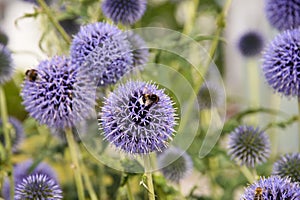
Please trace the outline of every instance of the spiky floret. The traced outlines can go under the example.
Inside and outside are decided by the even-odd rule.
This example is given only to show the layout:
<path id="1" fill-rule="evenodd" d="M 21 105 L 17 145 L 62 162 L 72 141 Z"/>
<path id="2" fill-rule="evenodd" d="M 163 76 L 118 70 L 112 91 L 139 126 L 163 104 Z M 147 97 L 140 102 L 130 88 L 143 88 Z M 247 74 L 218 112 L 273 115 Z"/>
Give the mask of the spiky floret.
<path id="1" fill-rule="evenodd" d="M 293 30 L 288 30 L 276 36 L 270 44 L 266 49 L 263 56 L 263 71 L 266 79 L 269 85 L 277 92 L 289 97 L 294 96 L 300 97 L 300 45 L 300 29 L 295 29 Z"/>
<path id="2" fill-rule="evenodd" d="M 282 156 L 281 157 L 281 158 L 274 163 L 273 168 L 273 173 L 274 175 L 278 175 L 283 178 L 284 177 L 288 177 L 290 178 L 292 182 L 296 182 L 300 183 L 300 154 L 298 153 L 292 153 L 290 154 L 286 154 Z"/>
<path id="3" fill-rule="evenodd" d="M 232 160 L 234 160 L 241 165 L 245 165 L 248 167 L 253 167 L 258 164 L 264 163 L 269 156 L 270 152 L 270 141 L 268 136 L 265 132 L 261 131 L 257 127 L 256 129 L 251 126 L 238 126 L 234 131 L 230 133 L 229 138 L 229 149 L 228 153 L 231 157 Z"/>
<path id="4" fill-rule="evenodd" d="M 255 195 L 255 191 L 259 186 L 262 190 L 262 199 L 267 200 L 296 200 L 300 199 L 300 188 L 298 184 L 294 183 L 291 182 L 290 179 L 286 178 L 282 178 L 278 176 L 271 176 L 267 178 L 262 177 L 257 181 L 246 188 L 244 193 L 240 199 L 243 200 L 253 200 Z"/>
<path id="5" fill-rule="evenodd" d="M 147 1 L 145 0 L 104 0 L 104 1 L 102 5 L 102 10 L 105 16 L 111 19 L 116 23 L 117 23 L 121 22 L 122 24 L 129 25 L 133 24 L 140 19 L 143 15 L 146 9 Z"/>
<path id="6" fill-rule="evenodd" d="M 17 185 L 16 186 L 14 199 L 17 200 L 28 200 L 37 199 L 58 200 L 63 198 L 62 195 L 62 191 L 58 184 L 52 179 L 46 175 L 42 174 L 34 174 L 28 176 L 22 180 L 22 182 Z"/>
<path id="7" fill-rule="evenodd" d="M 122 151 L 132 154 L 147 154 L 156 151 L 161 151 L 167 147 L 169 142 L 173 137 L 176 115 L 170 97 L 165 94 L 163 89 L 159 89 L 155 84 L 137 81 L 130 81 L 125 84 L 121 84 L 118 88 L 113 91 L 105 101 L 100 115 L 99 124 L 102 128 L 105 139 Z"/>
<path id="8" fill-rule="evenodd" d="M 300 26 L 300 0 L 265 0 L 265 9 L 267 18 L 272 26 L 278 29 L 279 30 L 284 30 L 296 28 Z"/>
<path id="9" fill-rule="evenodd" d="M 126 73 L 130 71 L 133 67 L 133 61 L 130 43 L 127 39 L 126 34 L 120 30 L 116 26 L 106 23 L 99 22 L 80 27 L 80 31 L 75 35 L 71 45 L 71 57 L 72 61 L 77 67 L 82 68 L 86 68 L 90 75 L 99 86 L 105 86 L 110 84 L 114 84 Z"/>
<path id="10" fill-rule="evenodd" d="M 189 175 L 192 171 L 193 167 L 193 163 L 191 157 L 185 152 L 178 148 L 170 147 L 172 148 L 167 149 L 158 155 L 157 162 L 160 169 L 165 177 L 169 180 L 177 183 L 182 179 Z"/>
<path id="11" fill-rule="evenodd" d="M 90 116 L 94 109 L 95 101 L 94 97 L 95 87 L 89 83 L 89 78 L 81 71 L 76 68 L 76 66 L 71 63 L 70 59 L 63 57 L 56 56 L 49 60 L 45 60 L 40 63 L 35 71 L 27 72 L 27 77 L 23 83 L 21 95 L 23 99 L 23 104 L 32 117 L 36 119 L 42 124 L 48 125 L 49 127 L 62 128 L 70 127 Z"/>

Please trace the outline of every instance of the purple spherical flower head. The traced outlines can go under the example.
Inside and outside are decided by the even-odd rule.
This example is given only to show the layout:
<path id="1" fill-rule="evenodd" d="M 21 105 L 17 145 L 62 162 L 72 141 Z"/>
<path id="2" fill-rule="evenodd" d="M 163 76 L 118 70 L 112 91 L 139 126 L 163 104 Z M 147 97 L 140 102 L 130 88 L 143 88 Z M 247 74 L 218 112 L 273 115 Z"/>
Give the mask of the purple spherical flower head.
<path id="1" fill-rule="evenodd" d="M 271 25 L 279 30 L 284 30 L 296 28 L 300 26 L 300 0 L 265 0 L 265 9 L 267 17 Z"/>
<path id="2" fill-rule="evenodd" d="M 177 183 L 182 179 L 189 175 L 192 171 L 193 167 L 193 163 L 191 157 L 185 152 L 178 148 L 170 147 L 172 148 L 167 149 L 158 155 L 157 161 L 158 165 L 166 179 Z"/>
<path id="3" fill-rule="evenodd" d="M 238 44 L 238 48 L 241 54 L 246 57 L 251 57 L 256 56 L 260 54 L 263 48 L 264 44 L 263 36 L 258 32 L 252 31 L 251 31 L 244 33 L 239 39 Z"/>
<path id="4" fill-rule="evenodd" d="M 254 200 L 255 192 L 256 188 L 260 187 L 262 190 L 262 199 L 265 200 L 299 200 L 300 198 L 300 188 L 298 184 L 290 182 L 290 179 L 286 178 L 282 178 L 278 176 L 271 176 L 267 178 L 262 178 L 257 181 L 245 189 L 245 192 L 240 199 L 243 200 Z"/>
<path id="5" fill-rule="evenodd" d="M 69 58 L 55 56 L 50 60 L 42 61 L 36 69 L 32 69 L 26 72 L 27 76 L 23 84 L 21 95 L 23 99 L 23 104 L 32 117 L 33 117 L 43 124 L 47 124 L 49 127 L 60 128 L 72 127 L 72 126 L 90 116 L 94 108 L 95 101 L 94 98 L 94 87 L 87 82 L 89 78 L 79 70 L 71 62 Z"/>
<path id="6" fill-rule="evenodd" d="M 63 28 L 65 30 L 67 34 L 71 36 L 75 34 L 80 30 L 80 25 L 78 21 L 77 23 L 77 17 L 72 17 L 68 18 L 59 20 L 59 23 Z"/>
<path id="7" fill-rule="evenodd" d="M 102 5 L 102 10 L 105 16 L 111 19 L 116 23 L 120 22 L 125 25 L 129 25 L 133 24 L 140 19 L 143 15 L 146 9 L 147 1 L 145 0 L 104 0 L 103 4 Z"/>
<path id="8" fill-rule="evenodd" d="M 300 97 L 300 34 L 300 29 L 295 29 L 293 30 L 288 30 L 278 35 L 271 43 L 267 48 L 264 53 L 263 58 L 263 69 L 265 77 L 269 85 L 277 92 L 281 93 L 286 96 L 295 96 Z"/>
<path id="9" fill-rule="evenodd" d="M 114 84 L 126 73 L 130 71 L 133 67 L 133 61 L 130 44 L 126 38 L 126 34 L 120 30 L 115 26 L 106 23 L 98 22 L 81 27 L 80 31 L 76 34 L 72 42 L 71 47 L 71 56 L 72 62 L 80 68 L 86 68 L 92 78 L 99 86 L 105 86 L 110 84 Z"/>
<path id="10" fill-rule="evenodd" d="M 3 31 L 0 27 L 0 43 L 5 46 L 6 45 L 7 45 L 9 39 L 8 38 L 7 34 L 3 32 Z"/>
<path id="11" fill-rule="evenodd" d="M 133 56 L 133 62 L 134 66 L 137 66 L 141 68 L 148 62 L 149 55 L 149 51 L 145 42 L 138 34 L 136 34 L 132 31 L 128 31 L 126 32 L 128 41 L 130 42 Z"/>
<path id="12" fill-rule="evenodd" d="M 161 151 L 167 147 L 169 142 L 173 137 L 176 116 L 171 99 L 166 95 L 162 89 L 158 89 L 156 85 L 138 81 L 130 81 L 125 84 L 120 86 L 112 92 L 106 100 L 100 114 L 99 122 L 106 140 L 115 145 L 119 149 L 127 153 L 134 154 L 147 154 L 156 151 Z"/>
<path id="13" fill-rule="evenodd" d="M 215 108 L 221 106 L 221 105 L 224 100 L 224 95 L 221 91 L 214 83 L 210 82 L 206 82 L 206 83 L 202 85 L 197 95 L 198 99 L 199 105 L 202 110 L 207 109 Z"/>
<path id="14" fill-rule="evenodd" d="M 20 143 L 21 143 L 24 138 L 24 132 L 22 124 L 19 120 L 13 117 L 9 117 L 9 119 L 8 120 L 12 127 L 11 135 L 12 143 L 12 148 L 13 152 L 17 151 L 18 148 Z M 2 130 L 1 130 L 3 126 L 2 121 L 0 118 L 0 141 L 5 147 L 5 140 L 4 135 Z"/>
<path id="15" fill-rule="evenodd" d="M 274 175 L 278 175 L 281 177 L 288 177 L 290 178 L 292 182 L 296 182 L 300 183 L 300 153 L 293 153 L 291 154 L 287 154 L 283 156 L 281 156 L 281 158 L 274 163 L 273 168 L 273 173 Z"/>
<path id="16" fill-rule="evenodd" d="M 1 85 L 10 80 L 12 76 L 13 72 L 12 62 L 11 53 L 7 48 L 7 47 L 1 44 L 0 45 L 0 85 Z"/>
<path id="17" fill-rule="evenodd" d="M 34 174 L 28 176 L 22 180 L 22 182 L 17 185 L 16 186 L 14 199 L 17 200 L 26 200 L 37 199 L 58 200 L 63 198 L 62 195 L 62 191 L 59 185 L 51 178 L 46 175 L 42 174 Z"/>
<path id="18" fill-rule="evenodd" d="M 229 138 L 229 151 L 228 153 L 231 157 L 231 159 L 237 161 L 241 165 L 245 165 L 248 167 L 253 167 L 257 164 L 260 164 L 266 161 L 269 156 L 270 152 L 270 143 L 268 135 L 264 132 L 259 130 L 258 128 L 254 129 L 253 127 L 249 126 L 238 126 L 234 131 L 230 133 Z"/>
<path id="19" fill-rule="evenodd" d="M 46 175 L 52 179 L 56 182 L 58 182 L 57 179 L 57 177 L 55 171 L 47 164 L 43 162 L 39 163 L 36 167 L 31 159 L 17 164 L 14 168 L 14 176 L 15 186 L 22 182 L 23 179 L 28 176 L 33 174 L 37 174 L 37 173 Z M 6 179 L 3 186 L 2 193 L 5 200 L 9 200 L 10 198 L 10 186 L 9 181 L 10 180 Z"/>

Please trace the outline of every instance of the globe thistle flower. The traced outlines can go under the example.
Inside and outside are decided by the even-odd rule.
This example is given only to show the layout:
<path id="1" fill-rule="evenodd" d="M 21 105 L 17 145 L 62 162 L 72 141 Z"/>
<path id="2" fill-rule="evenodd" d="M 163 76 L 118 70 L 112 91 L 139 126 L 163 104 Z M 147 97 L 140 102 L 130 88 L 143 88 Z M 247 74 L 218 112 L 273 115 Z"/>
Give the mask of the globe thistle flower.
<path id="1" fill-rule="evenodd" d="M 149 55 L 149 51 L 144 40 L 137 34 L 131 31 L 127 31 L 126 34 L 127 34 L 127 38 L 131 46 L 133 57 L 133 63 L 135 66 L 139 66 L 141 67 L 147 63 L 148 61 Z"/>
<path id="2" fill-rule="evenodd" d="M 86 68 L 90 71 L 90 75 L 99 86 L 104 86 L 116 83 L 123 75 L 131 70 L 133 66 L 133 61 L 130 44 L 126 38 L 126 34 L 114 26 L 106 23 L 99 22 L 91 24 L 81 27 L 80 31 L 76 34 L 72 42 L 71 47 L 71 58 L 73 63 L 82 68 Z"/>
<path id="3" fill-rule="evenodd" d="M 206 83 L 202 85 L 199 91 L 197 96 L 198 98 L 199 105 L 201 109 L 209 109 L 221 106 L 221 105 L 225 98 L 223 94 L 217 86 L 210 82 L 206 82 Z"/>
<path id="4" fill-rule="evenodd" d="M 72 36 L 73 35 L 77 33 L 80 29 L 80 25 L 77 21 L 77 17 L 70 17 L 72 18 L 68 18 L 60 20 L 59 19 L 59 24 L 61 25 L 68 35 Z"/>
<path id="5" fill-rule="evenodd" d="M 257 181 L 248 187 L 246 188 L 244 193 L 240 199 L 243 200 L 253 200 L 256 193 L 255 191 L 259 188 L 262 190 L 262 199 L 269 200 L 296 200 L 300 199 L 300 186 L 295 183 L 290 182 L 290 179 L 286 178 L 282 178 L 278 176 L 271 176 L 267 178 L 261 178 Z"/>
<path id="6" fill-rule="evenodd" d="M 13 129 L 13 131 L 11 131 L 11 136 L 12 148 L 13 152 L 17 151 L 18 148 L 20 143 L 21 143 L 24 138 L 24 132 L 23 127 L 20 121 L 17 119 L 13 117 L 9 117 L 8 121 L 11 125 Z M 2 128 L 3 127 L 3 123 L 1 119 L 0 120 L 0 141 L 5 147 L 5 140 Z"/>
<path id="7" fill-rule="evenodd" d="M 45 124 L 50 127 L 59 128 L 63 128 L 70 127 L 90 116 L 94 108 L 95 101 L 93 96 L 94 88 L 88 81 L 88 77 L 77 69 L 75 65 L 72 65 L 70 59 L 63 57 L 54 56 L 50 61 L 46 60 L 41 62 L 36 69 L 31 69 L 26 72 L 27 76 L 23 83 L 21 95 L 23 99 L 23 104 L 32 117 L 38 120 L 41 124 Z"/>
<path id="8" fill-rule="evenodd" d="M 172 148 L 167 149 L 163 152 L 158 155 L 157 161 L 158 165 L 166 179 L 167 179 L 174 182 L 179 183 L 179 181 L 189 175 L 192 171 L 193 167 L 193 163 L 191 157 L 185 152 L 178 148 L 170 147 Z"/>
<path id="9" fill-rule="evenodd" d="M 296 29 L 294 30 L 288 30 L 278 35 L 271 43 L 265 51 L 263 57 L 263 69 L 264 75 L 269 85 L 277 92 L 281 93 L 286 96 L 300 96 L 300 88 L 299 90 L 300 82 L 300 78 L 299 74 L 300 70 L 300 58 L 299 54 L 300 50 L 299 46 L 300 42 L 300 29 Z"/>
<path id="10" fill-rule="evenodd" d="M 12 62 L 11 53 L 7 48 L 7 47 L 1 44 L 0 45 L 0 83 L 1 85 L 10 80 L 12 76 L 13 72 Z"/>
<path id="11" fill-rule="evenodd" d="M 265 9 L 267 18 L 271 25 L 277 29 L 282 31 L 283 30 L 291 29 L 296 28 L 300 26 L 300 7 L 299 5 L 300 1 L 298 0 L 289 0 L 285 1 L 281 0 L 265 0 Z"/>
<path id="12" fill-rule="evenodd" d="M 15 191 L 15 195 L 14 199 L 16 200 L 33 199 L 50 199 L 57 200 L 62 199 L 62 191 L 58 184 L 52 179 L 46 175 L 42 174 L 35 174 L 27 177 L 22 180 L 22 182 L 17 185 Z"/>
<path id="13" fill-rule="evenodd" d="M 300 154 L 298 153 L 294 153 L 290 154 L 287 154 L 283 156 L 278 160 L 274 163 L 273 168 L 273 173 L 274 175 L 278 175 L 283 178 L 284 177 L 288 177 L 290 178 L 292 182 L 299 182 L 300 184 Z"/>
<path id="14" fill-rule="evenodd" d="M 133 24 L 140 19 L 143 15 L 146 9 L 147 0 L 104 0 L 103 4 L 102 5 L 102 10 L 105 16 L 111 19 L 116 23 L 120 22 L 125 25 L 129 25 Z"/>
<path id="15" fill-rule="evenodd" d="M 243 56 L 246 57 L 251 57 L 256 56 L 260 54 L 263 48 L 264 44 L 263 36 L 258 32 L 254 31 L 250 31 L 245 33 L 239 38 L 238 45 L 238 49 Z"/>
<path id="16" fill-rule="evenodd" d="M 261 131 L 257 128 L 255 129 L 251 126 L 238 126 L 234 131 L 230 133 L 229 138 L 229 152 L 228 152 L 231 157 L 231 159 L 237 161 L 241 165 L 245 165 L 248 167 L 253 167 L 258 164 L 264 163 L 269 156 L 270 152 L 270 143 L 268 135 L 265 132 Z"/>
<path id="17" fill-rule="evenodd" d="M 111 93 L 104 103 L 104 105 L 100 114 L 99 124 L 102 128 L 104 136 L 104 139 L 115 145 L 119 149 L 127 153 L 136 154 L 147 154 L 156 151 L 161 151 L 167 147 L 169 142 L 172 138 L 174 130 L 176 116 L 171 99 L 166 95 L 162 89 L 158 89 L 156 85 L 138 81 L 130 81 L 125 84 L 120 85 L 115 91 Z"/>
<path id="18" fill-rule="evenodd" d="M 8 37 L 7 36 L 1 29 L 0 27 L 0 44 L 5 45 L 3 46 L 7 45 L 8 41 Z"/>
<path id="19" fill-rule="evenodd" d="M 35 166 L 32 160 L 27 160 L 18 164 L 14 167 L 14 178 L 15 186 L 21 183 L 23 179 L 30 175 L 35 174 L 42 174 L 46 175 L 50 178 L 57 182 L 57 177 L 55 171 L 47 164 L 43 162 L 37 164 L 39 165 Z M 2 192 L 4 199 L 11 199 L 10 196 L 10 186 L 9 181 L 10 180 L 6 179 L 3 186 Z"/>

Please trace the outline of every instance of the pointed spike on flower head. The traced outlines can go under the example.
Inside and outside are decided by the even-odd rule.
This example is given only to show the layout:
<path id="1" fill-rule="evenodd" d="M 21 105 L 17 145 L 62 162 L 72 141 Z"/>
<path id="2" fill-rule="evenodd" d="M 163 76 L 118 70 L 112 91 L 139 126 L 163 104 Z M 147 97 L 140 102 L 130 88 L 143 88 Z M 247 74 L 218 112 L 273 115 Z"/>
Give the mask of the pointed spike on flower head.
<path id="1" fill-rule="evenodd" d="M 282 155 L 280 159 L 275 162 L 273 166 L 273 170 L 272 174 L 277 175 L 283 178 L 285 177 L 289 177 L 290 178 L 292 182 L 296 182 L 300 183 L 300 153 L 293 153 L 289 154 Z"/>
<path id="2" fill-rule="evenodd" d="M 25 79 L 23 83 L 21 95 L 23 99 L 23 104 L 30 115 L 41 123 L 55 128 L 65 128 L 74 126 L 76 123 L 81 121 L 90 116 L 94 109 L 95 101 L 94 97 L 95 87 L 89 82 L 89 78 L 71 63 L 70 59 L 63 57 L 56 56 L 49 60 L 41 61 L 36 69 L 27 70 Z"/>
<path id="3" fill-rule="evenodd" d="M 298 0 L 265 0 L 265 10 L 267 18 L 270 24 L 277 29 L 281 31 L 285 30 L 290 29 L 296 28 L 300 26 L 300 1 Z"/>
<path id="4" fill-rule="evenodd" d="M 235 161 L 241 165 L 245 165 L 248 167 L 253 167 L 266 161 L 270 154 L 270 141 L 268 136 L 265 132 L 261 131 L 257 127 L 256 129 L 251 126 L 247 126 L 241 125 L 231 132 L 229 136 L 229 143 L 228 147 L 229 149 L 228 153 L 231 157 L 231 159 Z"/>
<path id="5" fill-rule="evenodd" d="M 102 10 L 105 16 L 111 19 L 116 23 L 121 23 L 125 25 L 129 25 L 133 24 L 139 20 L 143 15 L 146 10 L 147 1 L 145 0 L 104 0 L 102 4 Z"/>
<path id="6" fill-rule="evenodd" d="M 263 57 L 263 63 L 262 67 L 263 69 L 264 75 L 268 83 L 275 91 L 288 97 L 300 97 L 300 64 L 299 66 L 300 60 L 300 29 L 295 29 L 293 30 L 288 30 L 281 33 L 273 39 L 273 40 L 265 50 Z"/>
<path id="7" fill-rule="evenodd" d="M 178 183 L 180 180 L 186 177 L 192 172 L 193 166 L 193 162 L 190 156 L 185 152 L 178 148 L 172 147 L 171 147 L 161 152 L 163 153 L 159 153 L 157 160 L 158 166 L 166 179 L 170 180 L 170 181 Z"/>
<path id="8" fill-rule="evenodd" d="M 49 199 L 58 200 L 63 198 L 62 195 L 62 191 L 59 185 L 51 178 L 44 174 L 34 174 L 26 177 L 22 180 L 22 182 L 16 185 L 15 194 L 14 200 L 38 199 Z"/>
<path id="9" fill-rule="evenodd" d="M 254 197 L 256 193 L 257 188 L 261 188 L 262 192 L 262 199 L 267 200 L 275 199 L 286 200 L 296 200 L 300 199 L 300 188 L 298 184 L 294 183 L 291 182 L 289 178 L 282 178 L 278 176 L 271 176 L 267 178 L 263 177 L 246 188 L 244 193 L 241 198 L 241 200 L 254 200 Z"/>
<path id="10" fill-rule="evenodd" d="M 78 67 L 86 70 L 98 86 L 106 86 L 111 84 L 115 84 L 123 75 L 131 71 L 133 67 L 133 60 L 131 48 L 129 41 L 128 41 L 125 33 L 120 30 L 115 26 L 107 23 L 98 22 L 96 23 L 90 24 L 81 27 L 80 31 L 75 35 L 71 45 L 70 51 L 71 58 L 73 63 Z"/>
<path id="11" fill-rule="evenodd" d="M 172 104 L 172 100 L 164 92 L 164 90 L 158 88 L 155 84 L 138 81 L 129 81 L 128 83 L 122 84 L 111 93 L 105 101 L 100 114 L 99 125 L 103 131 L 104 138 L 118 149 L 130 154 L 147 154 L 153 152 L 161 151 L 167 147 L 172 138 L 174 133 L 175 119 L 176 114 Z"/>
<path id="12" fill-rule="evenodd" d="M 7 49 L 7 47 L 0 43 L 0 85 L 1 85 L 10 80 L 13 74 L 13 69 L 14 71 L 12 64 L 11 52 Z"/>

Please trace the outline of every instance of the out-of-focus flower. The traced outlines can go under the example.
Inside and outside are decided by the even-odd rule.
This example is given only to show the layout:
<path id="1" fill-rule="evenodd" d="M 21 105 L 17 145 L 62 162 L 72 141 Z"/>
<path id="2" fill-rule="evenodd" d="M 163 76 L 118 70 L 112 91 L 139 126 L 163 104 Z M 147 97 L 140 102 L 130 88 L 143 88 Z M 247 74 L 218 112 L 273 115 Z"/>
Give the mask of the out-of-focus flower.
<path id="1" fill-rule="evenodd" d="M 139 35 L 131 31 L 128 31 L 126 32 L 128 41 L 130 42 L 133 56 L 133 64 L 141 68 L 148 62 L 149 55 L 149 51 L 145 42 Z"/>
<path id="2" fill-rule="evenodd" d="M 59 23 L 63 28 L 66 32 L 68 34 L 71 36 L 77 33 L 80 29 L 80 25 L 77 21 L 77 17 L 70 17 L 72 18 L 68 18 L 60 20 L 59 19 Z"/>
<path id="3" fill-rule="evenodd" d="M 13 151 L 15 151 L 18 149 L 19 145 L 22 141 L 24 138 L 24 132 L 22 124 L 19 120 L 13 117 L 9 117 L 9 119 L 8 120 L 12 127 L 12 129 L 10 133 L 12 146 Z M 0 121 L 0 141 L 5 147 L 5 140 L 2 128 L 3 126 L 1 118 Z"/>
<path id="4" fill-rule="evenodd" d="M 228 152 L 231 157 L 231 159 L 236 161 L 241 165 L 245 165 L 248 167 L 253 167 L 258 164 L 264 163 L 269 156 L 270 152 L 270 143 L 268 135 L 265 132 L 261 131 L 257 128 L 256 129 L 251 126 L 238 126 L 234 131 L 230 133 L 229 138 L 229 152 Z"/>
<path id="5" fill-rule="evenodd" d="M 271 25 L 279 30 L 284 30 L 296 28 L 300 26 L 300 1 L 298 0 L 265 0 L 265 9 L 267 18 L 269 21 Z"/>
<path id="6" fill-rule="evenodd" d="M 204 83 L 199 91 L 197 96 L 198 98 L 199 105 L 201 109 L 209 109 L 221 106 L 224 100 L 224 95 L 217 86 L 210 82 L 205 82 L 207 83 Z"/>
<path id="7" fill-rule="evenodd" d="M 300 154 L 298 153 L 293 153 L 291 154 L 287 154 L 283 156 L 281 156 L 281 158 L 274 163 L 273 169 L 273 173 L 274 175 L 278 175 L 283 178 L 284 177 L 288 177 L 290 178 L 292 182 L 299 182 L 300 184 Z"/>
<path id="8" fill-rule="evenodd" d="M 41 62 L 36 69 L 31 69 L 26 72 L 27 76 L 23 84 L 21 95 L 23 99 L 23 104 L 32 117 L 36 119 L 42 124 L 46 124 L 50 127 L 59 128 L 63 128 L 70 127 L 90 116 L 90 115 L 94 109 L 95 102 L 94 95 L 94 88 L 92 84 L 89 84 L 89 77 L 78 69 L 71 62 L 69 58 L 55 56 L 50 61 L 46 60 Z"/>
<path id="9" fill-rule="evenodd" d="M 156 85 L 138 81 L 130 81 L 125 84 L 120 86 L 111 93 L 104 103 L 104 105 L 100 114 L 100 125 L 106 140 L 115 145 L 119 149 L 127 153 L 136 154 L 147 154 L 156 151 L 161 151 L 166 148 L 173 135 L 176 117 L 175 110 L 173 107 L 173 103 L 170 98 L 166 95 L 162 89 L 158 89 Z"/>
<path id="10" fill-rule="evenodd" d="M 122 24 L 129 25 L 133 24 L 140 19 L 143 15 L 146 9 L 147 1 L 145 0 L 104 0 L 104 1 L 102 5 L 102 10 L 105 16 L 111 19 L 116 23 L 117 23 L 121 22 Z"/>
<path id="11" fill-rule="evenodd" d="M 10 80 L 12 76 L 13 72 L 12 62 L 11 53 L 7 48 L 7 47 L 2 44 L 0 44 L 0 85 L 1 85 Z"/>
<path id="12" fill-rule="evenodd" d="M 247 57 L 251 57 L 256 56 L 260 54 L 264 46 L 264 41 L 263 36 L 258 32 L 254 31 L 250 31 L 245 33 L 239 38 L 238 45 L 238 49 L 243 56 Z"/>
<path id="13" fill-rule="evenodd" d="M 288 30 L 278 35 L 270 44 L 266 49 L 263 56 L 263 69 L 265 77 L 269 85 L 277 92 L 281 93 L 286 96 L 300 96 L 300 55 L 300 46 L 299 48 L 300 40 L 300 29 L 296 29 L 292 30 Z"/>
<path id="14" fill-rule="evenodd" d="M 80 31 L 75 35 L 71 45 L 71 56 L 72 62 L 80 68 L 86 68 L 92 78 L 99 86 L 105 86 L 110 84 L 114 84 L 126 73 L 130 71 L 133 67 L 133 59 L 130 44 L 126 37 L 126 34 L 120 30 L 115 26 L 106 23 L 98 22 L 81 27 Z"/>
<path id="15" fill-rule="evenodd" d="M 14 199 L 17 200 L 42 199 L 49 199 L 57 200 L 62 199 L 62 191 L 58 184 L 51 178 L 46 175 L 42 174 L 33 174 L 35 175 L 30 175 L 23 179 L 22 182 L 17 185 L 16 186 Z"/>
<path id="16" fill-rule="evenodd" d="M 0 43 L 5 46 L 6 44 L 7 46 L 8 41 L 8 37 L 7 36 L 1 29 L 0 27 Z"/>
<path id="17" fill-rule="evenodd" d="M 192 171 L 193 167 L 193 163 L 191 157 L 185 152 L 178 148 L 170 147 L 172 148 L 167 149 L 158 155 L 157 162 L 160 169 L 165 177 L 169 180 L 177 183 L 182 179 L 189 175 Z"/>
<path id="18" fill-rule="evenodd" d="M 244 194 L 242 195 L 241 200 L 254 200 L 255 192 L 256 189 L 259 188 L 262 190 L 262 199 L 267 200 L 296 200 L 300 199 L 300 186 L 295 183 L 290 182 L 290 179 L 286 178 L 282 178 L 278 176 L 270 176 L 272 177 L 265 178 L 261 178 L 257 181 L 248 187 L 246 189 Z"/>

